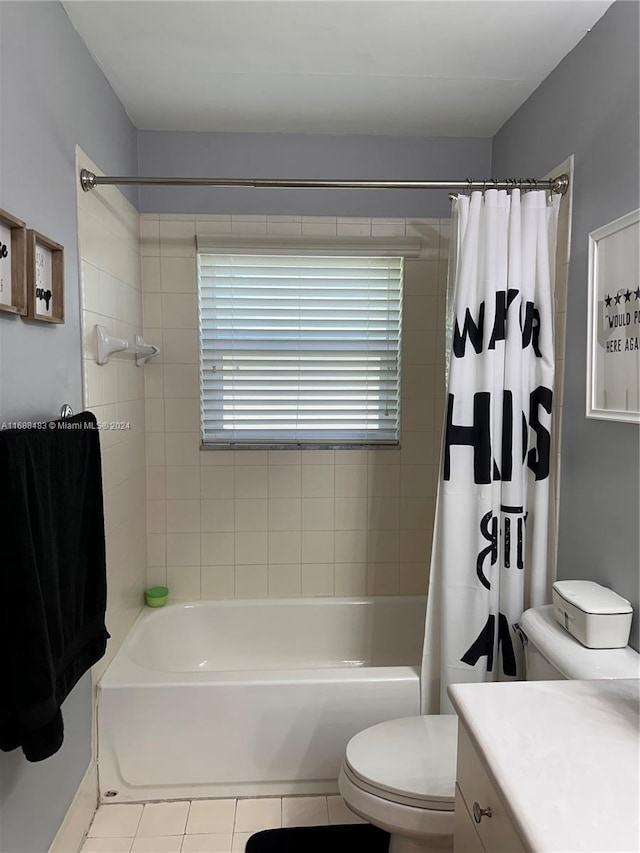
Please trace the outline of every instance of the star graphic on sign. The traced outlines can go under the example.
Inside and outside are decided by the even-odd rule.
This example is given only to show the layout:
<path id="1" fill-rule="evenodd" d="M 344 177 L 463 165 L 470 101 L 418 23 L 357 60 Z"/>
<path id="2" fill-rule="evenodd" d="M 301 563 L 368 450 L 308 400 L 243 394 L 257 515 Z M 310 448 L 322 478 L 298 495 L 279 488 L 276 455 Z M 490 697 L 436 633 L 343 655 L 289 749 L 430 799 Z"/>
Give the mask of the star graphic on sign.
<path id="1" fill-rule="evenodd" d="M 634 291 L 636 299 L 640 299 L 640 287 L 639 287 Z"/>
<path id="2" fill-rule="evenodd" d="M 612 302 L 612 297 L 609 295 L 607 295 L 605 299 L 605 303 L 607 307 L 610 307 Z"/>
<path id="3" fill-rule="evenodd" d="M 625 302 L 630 301 L 631 295 L 632 295 L 630 291 L 628 290 L 624 293 L 625 301 Z"/>
<path id="4" fill-rule="evenodd" d="M 619 292 L 615 297 L 615 303 L 618 304 L 620 303 L 621 299 L 621 295 Z"/>

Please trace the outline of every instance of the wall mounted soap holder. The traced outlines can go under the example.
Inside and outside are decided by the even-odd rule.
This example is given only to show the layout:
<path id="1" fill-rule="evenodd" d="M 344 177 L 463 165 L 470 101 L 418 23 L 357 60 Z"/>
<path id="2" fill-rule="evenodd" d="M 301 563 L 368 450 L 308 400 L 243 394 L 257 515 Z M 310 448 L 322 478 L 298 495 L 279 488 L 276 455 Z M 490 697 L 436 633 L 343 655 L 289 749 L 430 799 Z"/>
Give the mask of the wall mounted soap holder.
<path id="1" fill-rule="evenodd" d="M 120 352 L 126 352 L 136 356 L 136 362 L 137 366 L 142 366 L 148 358 L 158 355 L 160 351 L 157 346 L 147 344 L 140 335 L 136 335 L 134 343 L 130 344 L 126 339 L 110 335 L 104 326 L 96 324 L 97 362 L 100 366 L 106 364 L 113 355 Z"/>

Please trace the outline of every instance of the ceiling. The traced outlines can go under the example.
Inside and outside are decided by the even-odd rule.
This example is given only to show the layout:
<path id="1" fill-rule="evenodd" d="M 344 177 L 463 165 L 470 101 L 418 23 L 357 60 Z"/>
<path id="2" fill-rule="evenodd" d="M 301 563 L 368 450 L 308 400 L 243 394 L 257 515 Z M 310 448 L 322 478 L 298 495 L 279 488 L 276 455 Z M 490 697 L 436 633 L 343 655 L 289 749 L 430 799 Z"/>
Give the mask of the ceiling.
<path id="1" fill-rule="evenodd" d="M 210 0 L 201 3 L 190 0 L 73 0 L 62 5 L 138 130 L 329 133 L 491 137 L 611 5 L 611 0 Z"/>

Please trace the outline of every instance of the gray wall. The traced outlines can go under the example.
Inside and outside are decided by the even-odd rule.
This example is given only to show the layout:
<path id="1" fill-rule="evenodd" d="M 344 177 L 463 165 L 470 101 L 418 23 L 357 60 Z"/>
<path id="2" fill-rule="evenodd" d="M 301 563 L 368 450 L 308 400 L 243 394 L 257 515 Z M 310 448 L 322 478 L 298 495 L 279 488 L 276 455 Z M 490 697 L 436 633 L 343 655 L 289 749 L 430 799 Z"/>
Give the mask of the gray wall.
<path id="1" fill-rule="evenodd" d="M 569 279 L 563 423 L 558 576 L 563 579 L 586 578 L 610 586 L 632 602 L 636 614 L 631 643 L 638 649 L 639 567 L 639 430 L 636 425 L 586 419 L 587 259 L 588 233 L 639 207 L 639 4 L 625 0 L 614 5 L 495 136 L 493 151 L 493 171 L 498 174 L 543 174 L 573 153 L 575 161 L 571 255 Z"/>
<path id="2" fill-rule="evenodd" d="M 139 133 L 139 175 L 207 177 L 408 180 L 481 178 L 490 175 L 491 140 L 478 138 L 429 138 L 352 135 L 207 133 L 150 131 Z M 140 211 L 150 213 L 251 214 L 374 217 L 445 217 L 450 215 L 450 203 L 447 192 L 408 190 L 287 190 L 240 188 L 180 188 L 142 187 L 140 191 Z"/>
<path id="3" fill-rule="evenodd" d="M 68 809 L 90 761 L 91 695 L 90 676 L 85 676 L 68 697 L 63 706 L 65 739 L 61 750 L 45 762 L 28 763 L 19 749 L 9 753 L 0 753 L 0 852 L 5 853 L 46 853 Z"/>
<path id="4" fill-rule="evenodd" d="M 0 2 L 0 206 L 65 246 L 66 324 L 57 326 L 25 321 L 9 315 L 0 315 L 0 421 L 56 415 L 64 401 L 78 410 L 82 408 L 75 163 L 76 142 L 106 171 L 132 172 L 136 171 L 136 131 L 58 2 Z M 0 851 L 7 853 L 39 853 L 48 849 L 87 768 L 91 752 L 91 683 L 87 674 L 64 703 L 65 741 L 61 750 L 48 761 L 29 765 L 19 751 L 0 755 Z"/>
<path id="5" fill-rule="evenodd" d="M 0 206 L 65 246 L 65 324 L 59 327 L 0 314 L 0 420 L 39 415 L 48 417 L 59 412 L 61 402 L 70 402 L 75 409 L 81 407 L 75 148 L 77 142 L 105 172 L 137 171 L 137 133 L 102 73 L 98 69 L 59 3 L 43 2 L 1 2 L 0 7 L 2 37 L 0 57 Z"/>

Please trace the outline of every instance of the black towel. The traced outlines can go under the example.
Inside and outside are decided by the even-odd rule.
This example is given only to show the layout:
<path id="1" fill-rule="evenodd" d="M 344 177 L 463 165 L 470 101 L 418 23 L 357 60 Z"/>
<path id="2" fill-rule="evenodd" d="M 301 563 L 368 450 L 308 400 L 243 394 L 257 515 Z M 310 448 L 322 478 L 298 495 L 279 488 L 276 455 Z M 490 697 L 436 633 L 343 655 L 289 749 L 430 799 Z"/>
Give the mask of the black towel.
<path id="1" fill-rule="evenodd" d="M 83 674 L 104 655 L 108 635 L 105 625 L 106 595 L 106 567 L 99 431 L 94 414 L 84 413 L 65 420 L 52 422 L 43 428 L 0 430 L 0 749 L 8 751 L 21 746 L 28 761 L 46 760 L 60 748 L 63 738 L 61 704 Z"/>

